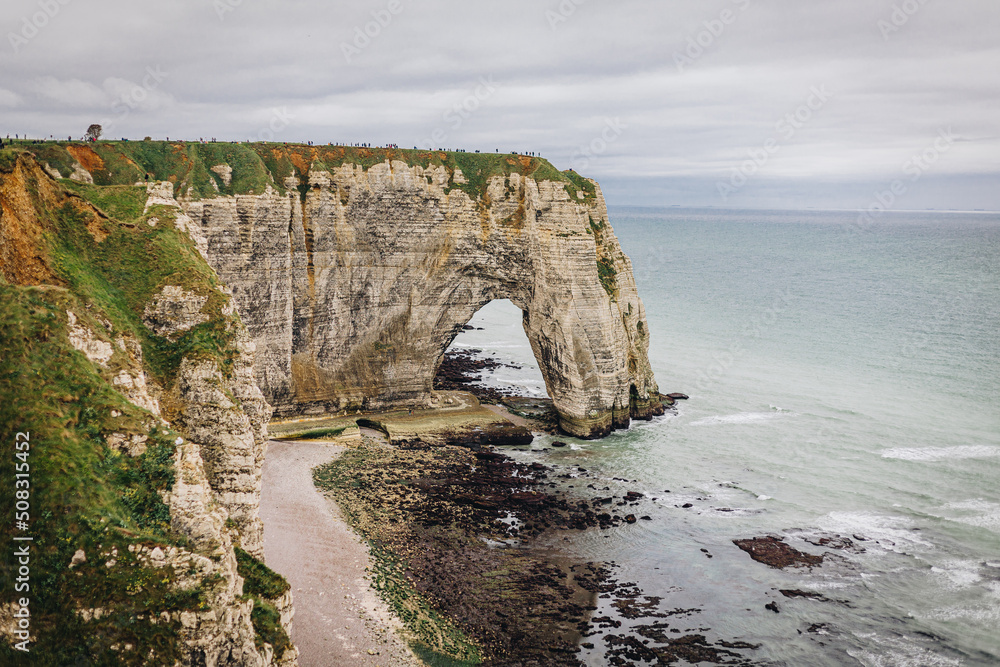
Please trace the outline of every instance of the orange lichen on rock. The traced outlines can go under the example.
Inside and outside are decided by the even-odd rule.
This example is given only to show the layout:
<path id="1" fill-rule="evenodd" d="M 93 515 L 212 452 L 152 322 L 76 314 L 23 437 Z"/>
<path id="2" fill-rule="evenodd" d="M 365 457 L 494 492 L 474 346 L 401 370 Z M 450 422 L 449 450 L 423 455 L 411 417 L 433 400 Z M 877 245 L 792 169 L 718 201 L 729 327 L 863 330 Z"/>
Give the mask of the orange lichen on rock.
<path id="1" fill-rule="evenodd" d="M 287 154 L 294 167 L 304 176 L 308 174 L 311 164 L 311 160 L 307 162 L 307 161 L 299 151 L 289 150 Z"/>

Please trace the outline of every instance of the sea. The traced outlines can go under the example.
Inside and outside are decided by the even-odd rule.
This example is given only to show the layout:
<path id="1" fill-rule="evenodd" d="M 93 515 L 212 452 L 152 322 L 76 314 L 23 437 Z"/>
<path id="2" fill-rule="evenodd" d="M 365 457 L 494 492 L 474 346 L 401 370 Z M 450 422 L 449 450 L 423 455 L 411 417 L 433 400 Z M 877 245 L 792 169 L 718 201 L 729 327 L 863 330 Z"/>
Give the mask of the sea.
<path id="1" fill-rule="evenodd" d="M 614 563 L 616 576 L 661 599 L 664 608 L 697 610 L 676 623 L 681 633 L 699 632 L 712 641 L 746 641 L 760 648 L 744 653 L 754 664 L 799 666 L 934 667 L 1000 665 L 1000 214 L 976 212 L 891 212 L 863 221 L 852 211 L 760 211 L 623 207 L 611 209 L 612 226 L 631 261 L 651 333 L 649 356 L 661 391 L 689 394 L 672 413 L 593 442 L 561 437 L 570 447 L 551 448 L 552 436 L 540 435 L 530 448 L 512 454 L 570 469 L 585 467 L 597 488 L 640 491 L 646 498 L 637 510 L 652 520 L 574 535 L 560 547 L 588 560 Z M 521 325 L 521 312 L 508 301 L 495 301 L 479 311 L 452 347 L 477 349 L 506 363 L 482 380 L 530 396 L 545 396 L 545 386 Z M 733 540 L 775 535 L 802 552 L 826 555 L 819 567 L 776 569 L 752 560 Z M 589 665 L 603 665 L 607 659 L 598 635 L 580 657 Z M 616 613 L 604 601 L 598 614 Z M 787 597 L 781 590 L 810 594 Z"/>

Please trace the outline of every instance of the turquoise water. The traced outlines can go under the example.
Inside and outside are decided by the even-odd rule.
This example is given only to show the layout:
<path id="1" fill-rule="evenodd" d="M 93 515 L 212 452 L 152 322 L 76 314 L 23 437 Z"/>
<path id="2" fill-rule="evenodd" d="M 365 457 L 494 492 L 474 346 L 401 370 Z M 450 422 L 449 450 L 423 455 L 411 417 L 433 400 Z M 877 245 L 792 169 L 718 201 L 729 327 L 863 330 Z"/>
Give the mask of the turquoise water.
<path id="1" fill-rule="evenodd" d="M 615 489 L 635 489 L 657 499 L 640 508 L 655 520 L 578 538 L 570 548 L 594 560 L 615 560 L 621 577 L 664 599 L 663 606 L 703 610 L 679 629 L 710 628 L 709 637 L 761 644 L 751 657 L 763 665 L 996 665 L 1000 663 L 1000 220 L 997 214 L 894 213 L 861 229 L 849 212 L 758 212 L 630 208 L 612 210 L 613 227 L 632 262 L 652 334 L 650 358 L 662 391 L 690 394 L 676 413 L 597 442 L 572 442 L 572 449 L 537 452 L 551 439 L 539 437 L 530 456 L 552 463 L 587 467 Z M 495 301 L 472 321 L 485 329 L 463 333 L 456 344 L 484 348 L 522 367 L 501 369 L 490 382 L 514 384 L 528 393 L 545 392 L 514 306 Z M 731 540 L 768 534 L 784 536 L 791 545 L 813 553 L 830 553 L 821 568 L 779 571 L 752 561 Z M 834 534 L 852 538 L 856 550 L 832 550 L 809 544 Z M 822 594 L 831 600 L 787 599 L 777 589 L 799 589 Z M 602 665 L 602 651 L 584 652 L 589 664 Z M 764 609 L 773 600 L 781 613 Z"/>

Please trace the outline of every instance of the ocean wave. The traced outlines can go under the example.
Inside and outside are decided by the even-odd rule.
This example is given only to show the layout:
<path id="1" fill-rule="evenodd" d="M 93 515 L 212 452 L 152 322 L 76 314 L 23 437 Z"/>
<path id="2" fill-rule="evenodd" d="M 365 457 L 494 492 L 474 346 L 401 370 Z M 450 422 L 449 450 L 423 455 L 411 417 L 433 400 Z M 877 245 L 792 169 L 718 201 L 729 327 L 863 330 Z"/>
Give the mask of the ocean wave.
<path id="1" fill-rule="evenodd" d="M 921 646 L 916 640 L 905 637 L 887 637 L 872 633 L 854 633 L 856 637 L 864 643 L 865 649 L 848 649 L 848 653 L 866 667 L 957 667 L 963 664 L 961 660 L 944 657 Z"/>
<path id="2" fill-rule="evenodd" d="M 882 458 L 927 462 L 934 462 L 948 460 L 954 460 L 988 458 L 1000 456 L 1000 448 L 996 447 L 980 445 L 960 446 L 945 448 L 899 448 L 883 450 Z"/>
<path id="3" fill-rule="evenodd" d="M 986 512 L 995 511 L 1000 508 L 1000 504 L 992 502 L 979 498 L 949 503 L 943 507 L 946 509 L 953 509 L 973 511 Z"/>
<path id="4" fill-rule="evenodd" d="M 689 426 L 700 426 L 720 424 L 746 424 L 763 422 L 790 416 L 790 412 L 782 410 L 771 412 L 751 412 L 720 416 L 714 416 L 700 419 L 690 423 Z"/>
<path id="5" fill-rule="evenodd" d="M 903 552 L 900 547 L 906 545 L 917 545 L 933 549 L 933 544 L 918 537 L 912 529 L 914 522 L 906 517 L 884 515 L 867 512 L 832 512 L 818 522 L 821 528 L 830 532 L 867 538 L 860 546 L 868 547 L 872 539 L 880 546 L 891 551 Z"/>
<path id="6" fill-rule="evenodd" d="M 967 512 L 976 512 L 971 516 L 963 516 L 957 517 L 951 516 L 941 517 L 948 520 L 979 528 L 983 528 L 996 532 L 1000 532 L 1000 504 L 978 499 L 951 503 L 944 506 L 945 510 L 957 510 Z"/>
<path id="7" fill-rule="evenodd" d="M 952 589 L 968 588 L 981 582 L 983 578 L 981 571 L 982 563 L 977 561 L 967 560 L 946 560 L 931 567 L 931 572 L 939 578 L 947 579 L 946 587 Z"/>
<path id="8" fill-rule="evenodd" d="M 937 609 L 921 616 L 926 619 L 946 622 L 959 621 L 967 622 L 972 621 L 986 625 L 995 626 L 1000 622 L 1000 607 L 994 606 L 964 607 L 956 606 Z"/>

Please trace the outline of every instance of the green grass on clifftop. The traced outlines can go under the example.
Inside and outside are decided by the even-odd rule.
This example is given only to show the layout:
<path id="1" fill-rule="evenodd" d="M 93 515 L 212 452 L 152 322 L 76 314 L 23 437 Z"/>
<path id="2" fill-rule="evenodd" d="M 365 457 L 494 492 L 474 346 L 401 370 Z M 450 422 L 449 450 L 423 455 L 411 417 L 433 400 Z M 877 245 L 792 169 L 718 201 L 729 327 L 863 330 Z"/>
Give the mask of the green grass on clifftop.
<path id="1" fill-rule="evenodd" d="M 55 231 L 51 236 L 51 257 L 58 274 L 69 284 L 70 290 L 100 308 L 116 328 L 132 332 L 141 341 L 147 365 L 156 379 L 165 382 L 171 380 L 183 357 L 217 359 L 224 370 L 229 369 L 236 354 L 231 342 L 230 318 L 221 312 L 229 299 L 218 290 L 218 277 L 204 261 L 187 235 L 179 232 L 173 225 L 174 211 L 165 207 L 154 207 L 147 214 L 142 212 L 146 199 L 145 188 L 124 186 L 104 187 L 70 184 L 74 190 L 109 216 L 101 225 L 107 237 L 100 241 L 87 229 L 86 214 L 67 206 L 51 213 Z M 204 311 L 211 320 L 195 327 L 174 341 L 154 336 L 142 322 L 143 310 L 166 285 L 176 285 L 208 297 Z"/>
<path id="2" fill-rule="evenodd" d="M 332 171 L 346 164 L 359 166 L 366 170 L 384 162 L 401 161 L 411 167 L 445 167 L 449 177 L 449 189 L 461 189 L 474 200 L 481 199 L 491 178 L 495 176 L 508 177 L 514 173 L 535 179 L 560 182 L 572 200 L 579 201 L 594 199 L 596 190 L 593 184 L 572 170 L 561 172 L 543 158 L 504 153 L 476 153 L 429 150 L 373 148 L 274 143 L 211 143 L 144 141 L 118 141 L 82 144 L 57 142 L 25 145 L 39 159 L 67 178 L 78 161 L 91 173 L 97 185 L 130 185 L 148 180 L 169 181 L 175 185 L 175 195 L 197 199 L 221 195 L 262 194 L 269 185 L 283 194 L 285 179 L 294 176 L 304 183 L 311 170 Z M 233 170 L 229 186 L 212 167 L 227 165 Z M 460 169 L 468 183 L 456 183 L 453 176 Z"/>

